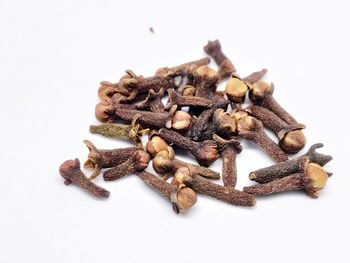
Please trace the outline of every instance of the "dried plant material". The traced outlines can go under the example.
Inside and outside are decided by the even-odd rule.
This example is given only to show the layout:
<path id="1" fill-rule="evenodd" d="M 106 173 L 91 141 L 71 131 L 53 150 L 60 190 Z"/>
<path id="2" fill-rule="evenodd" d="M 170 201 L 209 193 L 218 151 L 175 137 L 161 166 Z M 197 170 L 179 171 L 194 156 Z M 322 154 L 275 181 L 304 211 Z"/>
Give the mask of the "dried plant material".
<path id="1" fill-rule="evenodd" d="M 103 198 L 108 198 L 110 194 L 110 192 L 103 188 L 97 185 L 92 182 L 87 178 L 85 176 L 81 170 L 80 167 L 80 163 L 78 159 L 73 159 L 75 160 L 68 160 L 63 163 L 59 168 L 59 171 L 61 175 L 65 180 L 64 184 L 68 185 L 73 183 L 88 192 L 95 196 Z"/>
<path id="2" fill-rule="evenodd" d="M 249 88 L 246 83 L 238 78 L 235 77 L 231 77 L 227 83 L 225 88 L 225 92 L 227 96 L 230 100 L 231 101 L 235 103 L 243 103 L 245 99 L 246 93 L 248 92 Z"/>
<path id="3" fill-rule="evenodd" d="M 136 105 L 137 109 L 147 110 L 148 109 L 152 112 L 159 112 L 157 113 L 165 112 L 165 107 L 162 102 L 161 99 L 162 99 L 164 95 L 164 91 L 162 87 L 158 92 L 155 92 L 152 88 L 149 92 L 148 95 L 145 100 L 142 101 L 137 104 Z"/>
<path id="4" fill-rule="evenodd" d="M 262 70 L 254 72 L 247 76 L 243 78 L 242 77 L 242 81 L 247 82 L 245 83 L 253 84 L 259 81 L 264 77 L 267 72 L 267 69 L 262 69 Z"/>
<path id="5" fill-rule="evenodd" d="M 201 66 L 208 65 L 210 62 L 210 58 L 206 57 L 195 61 L 188 62 L 174 67 L 168 68 L 169 67 L 164 67 L 157 70 L 155 76 L 170 76 L 174 77 L 181 76 L 183 77 L 188 75 L 194 70 Z"/>
<path id="6" fill-rule="evenodd" d="M 212 101 L 201 97 L 198 97 L 186 95 L 182 96 L 179 93 L 172 89 L 168 90 L 169 97 L 169 101 L 166 106 L 167 109 L 170 109 L 173 105 L 177 105 L 179 107 L 185 107 L 187 106 L 208 108 L 212 106 L 213 105 Z M 186 94 L 187 94 L 188 90 L 186 88 Z"/>

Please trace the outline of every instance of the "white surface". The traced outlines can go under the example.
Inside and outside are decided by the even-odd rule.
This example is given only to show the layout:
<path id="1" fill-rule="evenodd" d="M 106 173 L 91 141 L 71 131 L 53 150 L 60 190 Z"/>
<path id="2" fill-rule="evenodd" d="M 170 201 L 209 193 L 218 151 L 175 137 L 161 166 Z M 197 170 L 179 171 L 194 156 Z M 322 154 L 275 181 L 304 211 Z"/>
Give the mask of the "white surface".
<path id="1" fill-rule="evenodd" d="M 276 262 L 294 262 L 299 261 L 330 262 L 337 258 L 348 261 L 349 213 L 349 178 L 348 169 L 349 143 L 347 122 L 349 83 L 349 8 L 345 1 L 231 1 L 195 2 L 131 1 L 12 1 L 0 0 L 0 111 L 1 123 L 0 262 Z M 265 66 L 270 71 L 266 79 L 275 83 L 275 97 L 301 122 L 307 125 L 305 132 L 309 145 L 318 142 L 326 144 L 320 152 L 332 154 L 335 158 L 326 168 L 334 174 L 318 200 L 311 200 L 303 192 L 282 194 L 265 198 L 259 198 L 256 207 L 251 209 L 235 207 L 200 195 L 197 206 L 186 215 L 174 215 L 169 204 L 134 176 L 115 182 L 105 183 L 100 177 L 96 182 L 111 191 L 110 200 L 101 201 L 93 198 L 74 186 L 65 186 L 58 172 L 58 166 L 66 159 L 77 157 L 83 162 L 88 154 L 82 139 L 91 139 L 99 148 L 114 148 L 128 144 L 88 134 L 88 125 L 95 123 L 94 107 L 97 102 L 97 89 L 101 80 L 117 81 L 126 69 L 133 69 L 137 74 L 152 75 L 158 67 L 174 65 L 204 56 L 202 48 L 208 39 L 220 39 L 225 53 L 231 58 L 242 76 Z M 244 150 L 238 158 L 238 189 L 250 183 L 247 176 L 250 171 L 272 163 L 263 153 L 244 143 Z M 221 164 L 218 160 L 212 167 L 220 172 Z M 154 28 L 155 34 L 149 33 L 149 26 Z"/>

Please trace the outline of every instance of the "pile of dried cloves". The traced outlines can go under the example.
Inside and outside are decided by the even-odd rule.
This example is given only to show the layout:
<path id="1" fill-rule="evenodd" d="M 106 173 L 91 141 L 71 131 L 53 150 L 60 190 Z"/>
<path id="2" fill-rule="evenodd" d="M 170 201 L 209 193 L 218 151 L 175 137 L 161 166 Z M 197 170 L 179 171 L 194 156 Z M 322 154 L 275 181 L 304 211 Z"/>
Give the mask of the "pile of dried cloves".
<path id="1" fill-rule="evenodd" d="M 316 149 L 324 146 L 320 143 L 313 145 L 304 155 L 290 160 L 286 154 L 295 154 L 304 148 L 306 141 L 303 133 L 304 125 L 297 122 L 273 97 L 274 86 L 261 80 L 268 70 L 263 69 L 242 78 L 238 75 L 233 63 L 223 54 L 219 40 L 209 41 L 204 50 L 216 63 L 218 67 L 217 71 L 209 67 L 210 58 L 206 57 L 174 67 L 164 67 L 157 70 L 154 76 L 145 78 L 137 75 L 129 69 L 117 84 L 102 81 L 98 93 L 101 101 L 96 107 L 96 118 L 104 124 L 90 126 L 90 133 L 121 139 L 126 139 L 133 143 L 133 147 L 107 150 L 98 149 L 89 141 L 84 141 L 89 150 L 88 158 L 83 168 L 94 170 L 89 178 L 81 172 L 79 160 L 68 160 L 60 166 L 59 171 L 67 185 L 73 183 L 96 196 L 107 198 L 110 192 L 92 182 L 101 172 L 105 181 L 113 181 L 133 173 L 149 186 L 169 199 L 175 212 L 185 212 L 196 204 L 198 192 L 237 206 L 254 206 L 256 202 L 255 197 L 293 190 L 304 190 L 311 198 L 317 198 L 327 181 L 329 174 L 322 167 L 332 160 L 331 156 L 318 153 Z M 277 164 L 250 172 L 249 178 L 259 184 L 246 187 L 242 191 L 235 189 L 237 180 L 236 157 L 242 150 L 240 139 L 247 140 L 261 148 Z M 198 164 L 188 163 L 177 159 L 175 153 L 179 149 L 194 156 Z M 207 167 L 221 156 L 222 160 L 222 172 L 221 175 Z M 265 128 L 273 132 L 279 140 L 278 145 L 266 134 Z M 226 80 L 225 92 L 217 91 L 218 84 Z M 145 171 L 151 160 L 156 175 Z M 143 145 L 140 138 L 145 134 L 149 135 L 147 145 Z M 251 102 L 250 106 L 242 107 L 247 94 Z M 222 177 L 223 185 L 214 182 Z M 167 97 L 167 104 L 163 104 Z"/>

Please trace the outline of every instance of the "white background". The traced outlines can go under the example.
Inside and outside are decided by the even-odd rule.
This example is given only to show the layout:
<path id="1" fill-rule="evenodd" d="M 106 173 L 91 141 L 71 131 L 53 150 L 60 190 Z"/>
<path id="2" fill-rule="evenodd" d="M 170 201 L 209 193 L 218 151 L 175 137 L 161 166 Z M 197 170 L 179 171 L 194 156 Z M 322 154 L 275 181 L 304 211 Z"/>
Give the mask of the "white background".
<path id="1" fill-rule="evenodd" d="M 349 8 L 345 1 L 211 1 L 170 1 L 116 1 L 106 0 L 84 1 L 26 1 L 0 0 L 0 91 L 1 147 L 0 153 L 1 173 L 0 208 L 0 262 L 278 262 L 315 261 L 330 262 L 337 258 L 348 261 L 349 227 L 349 133 L 347 121 L 349 85 Z M 97 101 L 97 89 L 101 80 L 116 82 L 127 68 L 145 76 L 151 76 L 158 67 L 175 65 L 204 56 L 202 49 L 209 39 L 220 39 L 225 53 L 230 57 L 241 75 L 266 67 L 269 71 L 266 80 L 275 82 L 275 98 L 302 123 L 307 125 L 305 132 L 309 145 L 321 141 L 326 145 L 320 152 L 332 154 L 335 158 L 325 169 L 334 173 L 318 200 L 312 200 L 302 192 L 286 193 L 259 199 L 255 208 L 235 207 L 200 195 L 197 205 L 187 215 L 174 215 L 169 203 L 142 183 L 136 176 L 130 176 L 119 181 L 106 183 L 100 178 L 95 181 L 112 192 L 108 200 L 97 200 L 74 186 L 65 186 L 57 168 L 64 160 L 77 157 L 84 162 L 88 152 L 82 141 L 90 138 L 99 148 L 116 148 L 129 144 L 89 134 L 88 125 L 95 123 L 94 108 Z M 238 189 L 250 184 L 248 172 L 273 163 L 255 147 L 243 142 L 244 150 L 238 157 Z M 220 172 L 222 162 L 218 161 L 211 167 Z M 153 26 L 155 33 L 150 33 L 149 28 Z"/>

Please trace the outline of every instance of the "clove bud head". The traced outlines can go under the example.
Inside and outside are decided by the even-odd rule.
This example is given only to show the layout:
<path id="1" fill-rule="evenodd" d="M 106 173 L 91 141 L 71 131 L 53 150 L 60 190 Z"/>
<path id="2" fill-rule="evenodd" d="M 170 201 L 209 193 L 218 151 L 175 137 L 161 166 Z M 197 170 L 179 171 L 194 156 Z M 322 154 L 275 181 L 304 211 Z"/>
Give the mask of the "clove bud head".
<path id="1" fill-rule="evenodd" d="M 190 85 L 187 85 L 184 87 L 183 94 L 181 95 L 186 96 L 195 96 L 196 90 L 196 88 L 195 87 Z"/>
<path id="2" fill-rule="evenodd" d="M 73 159 L 75 160 L 68 160 L 63 163 L 59 168 L 59 172 L 62 177 L 66 180 L 65 184 L 70 184 L 71 182 L 71 177 L 78 171 L 80 171 L 80 163 L 78 159 Z"/>
<path id="3" fill-rule="evenodd" d="M 167 173 L 173 170 L 173 161 L 175 157 L 175 154 L 172 148 L 170 147 L 169 146 L 167 150 L 163 150 L 157 153 L 154 159 L 153 160 L 153 169 L 158 173 L 162 174 Z"/>
<path id="4" fill-rule="evenodd" d="M 146 146 L 146 148 L 147 152 L 151 154 L 153 157 L 158 153 L 163 150 L 167 150 L 169 145 L 159 136 L 152 136 L 150 140 L 148 142 Z"/>
<path id="5" fill-rule="evenodd" d="M 306 171 L 303 177 L 303 183 L 305 188 L 304 188 L 306 192 L 309 196 L 313 198 L 317 198 L 319 196 L 320 192 L 325 186 L 327 182 L 328 178 L 328 176 L 324 169 L 319 165 L 315 163 L 309 163 L 307 166 Z"/>
<path id="6" fill-rule="evenodd" d="M 257 130 L 259 130 L 263 128 L 261 121 L 260 121 L 255 118 L 251 116 L 246 116 L 238 120 L 237 124 L 237 128 L 238 132 L 247 132 Z"/>
<path id="7" fill-rule="evenodd" d="M 173 200 L 175 212 L 185 213 L 186 212 L 197 203 L 197 197 L 196 193 L 190 188 L 186 187 L 185 188 L 181 188 L 176 194 L 176 196 L 175 200 Z"/>
<path id="8" fill-rule="evenodd" d="M 227 112 L 220 108 L 215 111 L 213 117 L 218 126 L 218 128 L 219 132 L 227 136 L 232 136 L 236 131 L 236 123 L 233 117 Z"/>
<path id="9" fill-rule="evenodd" d="M 147 167 L 150 160 L 150 156 L 149 153 L 148 153 L 143 150 L 136 150 L 135 155 L 135 160 L 137 168 L 138 171 L 143 170 Z"/>
<path id="10" fill-rule="evenodd" d="M 274 90 L 273 84 L 269 84 L 263 81 L 259 81 L 255 83 L 254 83 L 251 88 L 249 94 L 250 99 L 254 102 L 262 99 L 265 98 L 266 95 L 272 95 Z"/>
<path id="11" fill-rule="evenodd" d="M 211 141 L 207 140 L 209 141 L 203 141 L 197 151 L 197 155 L 196 158 L 199 163 L 205 166 L 208 166 L 217 159 L 219 155 L 218 152 L 217 146 L 215 142 Z"/>
<path id="12" fill-rule="evenodd" d="M 189 128 L 190 127 L 192 118 L 191 115 L 186 112 L 182 111 L 176 111 L 172 118 L 172 128 L 176 130 L 185 130 Z"/>
<path id="13" fill-rule="evenodd" d="M 191 171 L 189 167 L 180 167 L 180 168 L 176 170 L 173 181 L 174 184 L 180 187 L 184 185 L 187 186 L 191 179 Z"/>
<path id="14" fill-rule="evenodd" d="M 218 75 L 216 71 L 209 67 L 205 65 L 203 65 L 196 69 L 195 72 L 198 76 L 210 79 L 218 79 Z"/>
<path id="15" fill-rule="evenodd" d="M 290 131 L 280 140 L 279 145 L 285 152 L 293 154 L 298 152 L 304 147 L 306 143 L 306 139 L 302 131 L 300 130 L 292 130 L 294 131 Z"/>
<path id="16" fill-rule="evenodd" d="M 111 82 L 103 81 L 99 84 L 101 85 L 98 90 L 98 95 L 101 100 L 105 100 L 110 98 L 116 93 L 115 84 L 109 83 Z"/>
<path id="17" fill-rule="evenodd" d="M 245 96 L 248 90 L 248 87 L 244 82 L 237 78 L 231 78 L 227 83 L 225 89 L 226 94 L 229 99 L 233 102 L 237 103 L 241 103 L 245 100 Z"/>
<path id="18" fill-rule="evenodd" d="M 111 117 L 115 110 L 115 106 L 111 105 L 109 101 L 105 100 L 97 104 L 95 108 L 95 115 L 97 120 L 103 123 L 109 122 L 111 119 Z"/>

